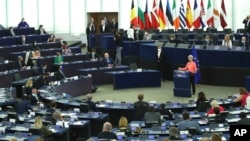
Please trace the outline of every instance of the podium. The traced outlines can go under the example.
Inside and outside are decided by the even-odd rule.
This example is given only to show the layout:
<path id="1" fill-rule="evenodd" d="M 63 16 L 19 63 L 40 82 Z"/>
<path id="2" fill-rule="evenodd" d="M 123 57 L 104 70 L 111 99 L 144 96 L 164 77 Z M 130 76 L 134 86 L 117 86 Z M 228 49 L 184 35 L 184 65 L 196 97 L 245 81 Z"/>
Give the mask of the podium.
<path id="1" fill-rule="evenodd" d="M 174 96 L 183 97 L 192 97 L 191 92 L 190 79 L 189 72 L 187 71 L 174 70 L 173 78 L 174 80 L 174 86 L 173 93 L 174 91 Z"/>

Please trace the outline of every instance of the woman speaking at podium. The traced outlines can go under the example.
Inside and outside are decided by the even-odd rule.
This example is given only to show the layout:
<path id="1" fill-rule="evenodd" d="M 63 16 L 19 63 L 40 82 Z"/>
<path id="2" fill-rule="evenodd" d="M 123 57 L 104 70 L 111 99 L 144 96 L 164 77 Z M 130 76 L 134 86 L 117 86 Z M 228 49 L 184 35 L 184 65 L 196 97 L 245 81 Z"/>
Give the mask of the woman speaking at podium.
<path id="1" fill-rule="evenodd" d="M 193 60 L 193 56 L 192 55 L 188 55 L 188 61 L 185 67 L 183 68 L 179 67 L 178 70 L 187 71 L 189 71 L 190 77 L 190 82 L 192 87 L 192 91 L 194 95 L 195 93 L 195 73 L 197 72 L 197 68 L 196 64 Z"/>

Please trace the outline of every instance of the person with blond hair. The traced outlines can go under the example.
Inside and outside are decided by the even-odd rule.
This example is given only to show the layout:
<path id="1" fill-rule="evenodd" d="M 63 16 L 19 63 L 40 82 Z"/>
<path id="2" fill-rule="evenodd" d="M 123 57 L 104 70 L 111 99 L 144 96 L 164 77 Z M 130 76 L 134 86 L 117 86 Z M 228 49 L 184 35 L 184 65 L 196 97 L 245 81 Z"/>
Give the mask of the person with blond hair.
<path id="1" fill-rule="evenodd" d="M 231 49 L 232 47 L 232 42 L 230 38 L 230 35 L 229 34 L 225 34 L 224 39 L 223 41 L 222 39 L 222 46 L 225 46 L 229 48 L 227 49 Z"/>
<path id="2" fill-rule="evenodd" d="M 51 136 L 52 135 L 52 131 L 51 130 L 47 130 L 49 129 L 44 125 L 43 124 L 42 117 L 40 116 L 36 116 L 35 119 L 33 127 L 37 129 L 40 129 L 40 133 L 46 138 Z"/>
<path id="3" fill-rule="evenodd" d="M 122 116 L 121 118 L 120 116 L 119 122 L 119 126 L 118 124 L 119 128 L 118 131 L 123 132 L 124 132 L 126 136 L 131 136 L 132 132 L 131 134 L 131 130 L 128 125 L 128 121 L 126 117 Z"/>
<path id="4" fill-rule="evenodd" d="M 33 84 L 33 80 L 34 79 L 30 78 L 26 81 L 25 87 L 25 91 L 28 96 L 31 96 L 32 92 Z"/>
<path id="5" fill-rule="evenodd" d="M 215 114 L 214 109 L 216 107 L 218 107 L 220 111 L 220 112 L 224 111 L 224 108 L 218 104 L 217 100 L 213 100 L 210 104 L 211 104 L 211 108 L 209 109 L 207 113 L 208 115 L 211 114 Z"/>
<path id="6" fill-rule="evenodd" d="M 217 133 L 213 133 L 211 136 L 211 137 L 210 141 L 222 141 L 222 139 L 221 135 Z"/>
<path id="7" fill-rule="evenodd" d="M 103 124 L 103 128 L 102 133 L 101 131 L 98 135 L 98 139 L 101 140 L 101 139 L 106 140 L 117 140 L 118 139 L 115 133 L 111 132 L 112 128 L 112 124 L 110 122 L 106 122 Z"/>

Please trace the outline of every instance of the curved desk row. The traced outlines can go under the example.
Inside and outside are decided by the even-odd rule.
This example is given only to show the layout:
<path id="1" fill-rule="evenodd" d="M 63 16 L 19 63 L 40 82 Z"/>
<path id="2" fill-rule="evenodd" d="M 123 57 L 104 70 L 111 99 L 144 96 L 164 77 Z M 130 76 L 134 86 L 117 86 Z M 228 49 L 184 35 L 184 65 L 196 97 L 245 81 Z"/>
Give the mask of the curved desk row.
<path id="1" fill-rule="evenodd" d="M 1 56 L 5 58 L 6 59 L 10 59 L 12 57 L 9 53 L 13 52 L 17 52 L 24 51 L 34 50 L 33 47 L 33 45 L 31 44 L 26 44 L 24 45 L 16 45 L 8 46 L 0 47 Z M 60 44 L 59 42 L 51 43 L 44 42 L 42 43 L 37 43 L 37 47 L 39 47 L 41 49 L 59 48 L 60 48 Z M 13 59 L 16 60 L 16 59 L 17 58 Z"/>
<path id="2" fill-rule="evenodd" d="M 36 32 L 35 33 L 35 28 L 33 27 L 30 27 L 26 28 L 14 28 L 14 33 L 17 35 L 24 35 L 35 34 Z M 3 37 L 10 36 L 10 30 L 8 29 L 3 29 L 5 30 L 0 30 L 0 37 Z"/>

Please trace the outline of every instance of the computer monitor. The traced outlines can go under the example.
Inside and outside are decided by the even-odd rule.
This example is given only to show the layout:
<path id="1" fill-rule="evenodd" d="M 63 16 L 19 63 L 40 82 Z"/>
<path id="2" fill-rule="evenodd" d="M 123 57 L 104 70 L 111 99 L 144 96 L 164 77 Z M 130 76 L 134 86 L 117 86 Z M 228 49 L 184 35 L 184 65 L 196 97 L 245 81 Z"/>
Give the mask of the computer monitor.
<path id="1" fill-rule="evenodd" d="M 231 29 L 232 28 L 225 28 L 224 30 L 223 28 L 224 33 L 229 34 L 232 32 Z"/>

